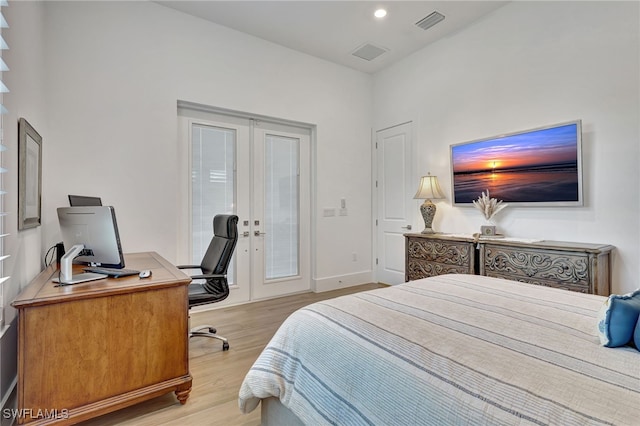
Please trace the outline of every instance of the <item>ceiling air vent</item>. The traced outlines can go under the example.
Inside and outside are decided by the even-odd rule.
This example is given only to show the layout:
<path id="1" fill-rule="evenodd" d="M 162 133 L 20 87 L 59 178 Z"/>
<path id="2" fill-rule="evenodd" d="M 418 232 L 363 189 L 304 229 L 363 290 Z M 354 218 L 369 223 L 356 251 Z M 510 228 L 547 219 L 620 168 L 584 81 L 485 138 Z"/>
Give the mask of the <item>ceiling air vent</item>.
<path id="1" fill-rule="evenodd" d="M 368 43 L 354 50 L 351 54 L 368 61 L 371 61 L 386 52 L 387 52 L 387 49 L 382 48 L 369 43 Z"/>
<path id="2" fill-rule="evenodd" d="M 426 30 L 435 25 L 441 21 L 445 19 L 445 16 L 436 11 L 433 12 L 421 20 L 414 24 L 424 30 Z"/>

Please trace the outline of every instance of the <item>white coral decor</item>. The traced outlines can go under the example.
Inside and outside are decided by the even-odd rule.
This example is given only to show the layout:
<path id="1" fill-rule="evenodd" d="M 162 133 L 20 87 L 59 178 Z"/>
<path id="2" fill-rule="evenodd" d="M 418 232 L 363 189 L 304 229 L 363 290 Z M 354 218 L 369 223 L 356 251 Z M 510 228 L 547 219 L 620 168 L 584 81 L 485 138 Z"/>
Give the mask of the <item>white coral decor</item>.
<path id="1" fill-rule="evenodd" d="M 503 204 L 502 200 L 498 201 L 498 200 L 494 198 L 490 198 L 488 189 L 486 192 L 482 192 L 482 194 L 477 201 L 473 201 L 474 206 L 481 211 L 484 216 L 486 220 L 489 220 L 496 214 L 509 204 Z"/>

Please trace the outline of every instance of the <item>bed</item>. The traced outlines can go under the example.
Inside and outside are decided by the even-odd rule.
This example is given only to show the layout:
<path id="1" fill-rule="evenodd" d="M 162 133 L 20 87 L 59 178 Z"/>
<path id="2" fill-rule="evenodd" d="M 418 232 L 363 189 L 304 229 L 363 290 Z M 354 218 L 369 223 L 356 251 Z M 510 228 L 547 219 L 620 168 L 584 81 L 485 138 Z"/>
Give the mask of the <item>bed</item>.
<path id="1" fill-rule="evenodd" d="M 442 275 L 311 304 L 295 312 L 282 325 L 246 375 L 239 392 L 239 407 L 245 413 L 253 411 L 262 402 L 262 424 L 353 425 L 547 425 L 640 425 L 640 352 L 633 347 L 607 348 L 600 345 L 596 328 L 597 316 L 605 297 L 473 275 Z"/>

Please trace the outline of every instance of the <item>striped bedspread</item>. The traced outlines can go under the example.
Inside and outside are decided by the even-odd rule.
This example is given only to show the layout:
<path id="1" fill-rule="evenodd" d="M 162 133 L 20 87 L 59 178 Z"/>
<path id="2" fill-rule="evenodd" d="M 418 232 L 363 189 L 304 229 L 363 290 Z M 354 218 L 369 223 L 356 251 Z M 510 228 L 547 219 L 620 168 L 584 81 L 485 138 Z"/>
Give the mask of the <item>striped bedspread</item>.
<path id="1" fill-rule="evenodd" d="M 240 389 L 239 404 L 242 412 L 250 412 L 258 406 L 260 399 L 275 396 L 307 425 L 374 425 L 640 425 L 640 352 L 631 347 L 611 349 L 600 346 L 596 331 L 596 315 L 606 298 L 473 275 L 444 275 L 315 303 L 299 310 L 287 319 L 249 371 Z"/>

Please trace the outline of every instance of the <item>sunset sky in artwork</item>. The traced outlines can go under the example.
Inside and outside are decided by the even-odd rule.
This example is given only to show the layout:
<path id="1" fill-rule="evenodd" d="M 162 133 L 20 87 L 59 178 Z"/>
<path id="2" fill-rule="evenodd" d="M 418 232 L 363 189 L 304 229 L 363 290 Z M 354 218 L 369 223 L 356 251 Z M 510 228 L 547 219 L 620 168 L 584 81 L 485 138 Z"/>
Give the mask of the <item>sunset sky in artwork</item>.
<path id="1" fill-rule="evenodd" d="M 571 161 L 575 161 L 577 157 L 576 123 L 562 126 L 503 137 L 497 137 L 492 139 L 466 144 L 452 146 L 453 173 L 480 171 L 493 169 L 518 168 L 554 164 Z"/>

